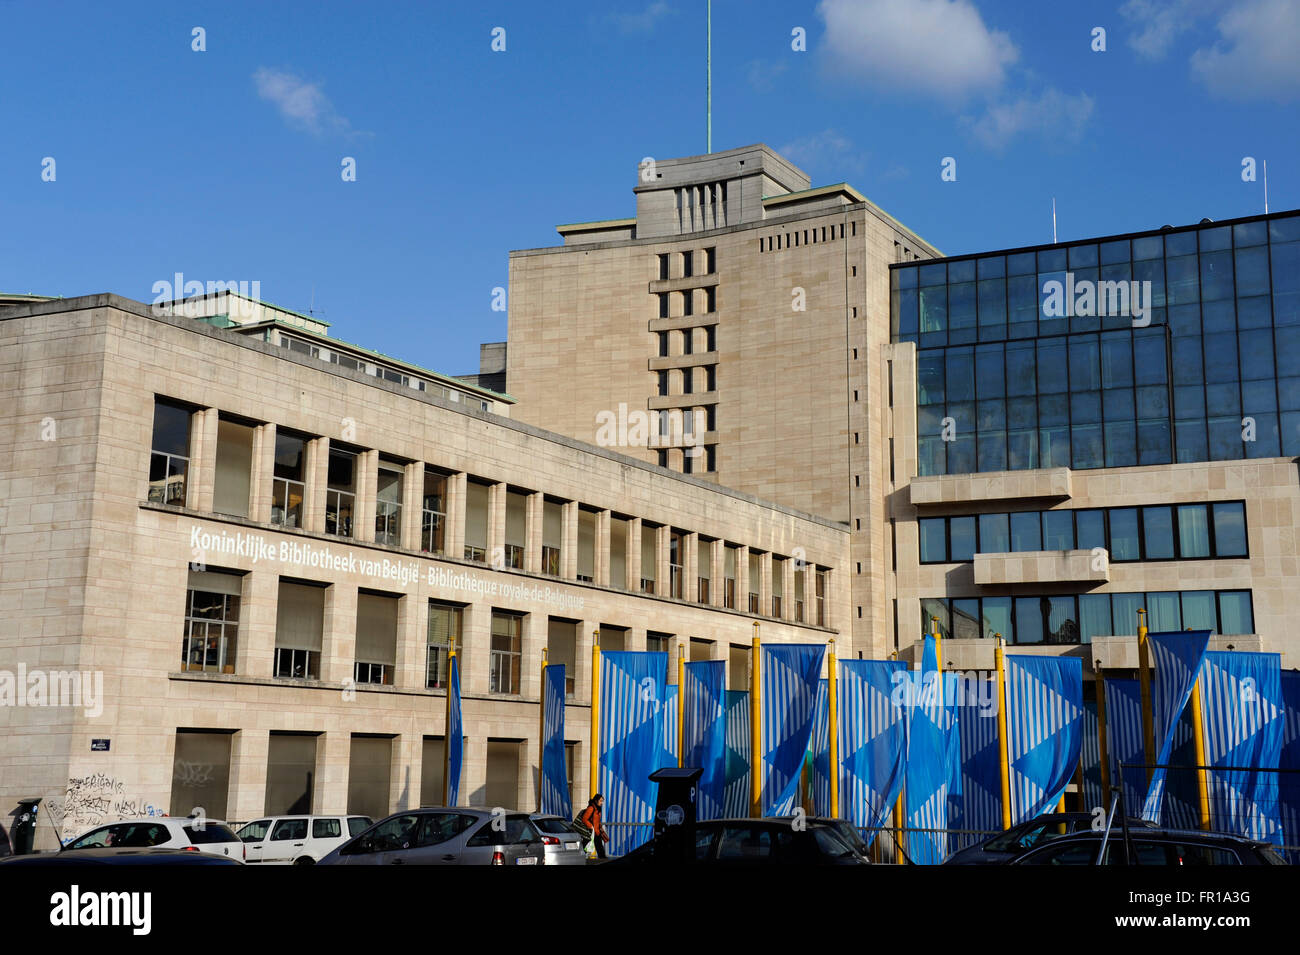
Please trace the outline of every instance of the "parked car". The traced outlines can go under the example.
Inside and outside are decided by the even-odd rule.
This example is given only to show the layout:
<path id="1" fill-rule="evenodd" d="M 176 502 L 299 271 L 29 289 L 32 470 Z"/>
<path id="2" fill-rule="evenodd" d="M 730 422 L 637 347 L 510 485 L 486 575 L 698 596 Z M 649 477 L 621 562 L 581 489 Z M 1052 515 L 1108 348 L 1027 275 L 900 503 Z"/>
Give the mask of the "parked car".
<path id="1" fill-rule="evenodd" d="M 231 829 L 222 821 L 209 819 L 199 820 L 192 817 L 146 817 L 124 820 L 99 826 L 78 837 L 62 847 L 61 852 L 93 848 L 114 850 L 131 849 L 178 849 L 224 856 L 242 861 L 244 857 L 244 845 Z"/>
<path id="2" fill-rule="evenodd" d="M 544 850 L 546 865 L 585 865 L 587 861 L 586 853 L 582 851 L 585 840 L 583 832 L 572 822 L 562 817 L 548 814 L 534 813 L 529 818 L 541 834 Z"/>
<path id="3" fill-rule="evenodd" d="M 1094 815 L 1086 812 L 1065 812 L 1044 814 L 995 834 L 976 844 L 957 851 L 944 860 L 944 865 L 982 865 L 1007 863 L 1031 849 L 1069 834 L 1093 830 Z M 1130 827 L 1152 828 L 1154 824 L 1141 819 L 1131 818 L 1127 821 Z M 1121 828 L 1116 820 L 1113 833 Z"/>
<path id="4" fill-rule="evenodd" d="M 787 818 L 713 820 L 696 823 L 695 864 L 730 866 L 795 865 L 869 865 L 866 858 L 839 836 L 833 827 L 805 819 L 803 828 L 795 828 Z M 605 863 L 611 865 L 680 864 L 680 857 L 666 857 L 656 852 L 658 840 L 652 840 L 634 851 Z"/>
<path id="5" fill-rule="evenodd" d="M 1117 827 L 1111 830 L 1106 848 L 1105 865 L 1196 866 L 1255 865 L 1288 865 L 1272 845 L 1238 836 L 1200 831 L 1146 828 L 1130 830 L 1131 852 L 1125 841 L 1123 832 Z M 1059 838 L 1033 848 L 1014 858 L 1009 865 L 1091 866 L 1097 864 L 1103 833 L 1088 831 Z"/>
<path id="6" fill-rule="evenodd" d="M 804 816 L 804 822 L 826 826 L 830 828 L 847 844 L 862 856 L 869 861 L 869 847 L 863 838 L 858 828 L 848 819 L 814 816 Z M 796 817 L 774 817 L 792 824 Z"/>
<path id="7" fill-rule="evenodd" d="M 243 841 L 245 848 L 245 861 L 250 864 L 282 864 L 313 865 L 334 849 L 374 825 L 371 817 L 356 815 L 310 815 L 305 816 L 272 816 L 250 822 L 237 831 L 237 836 Z"/>
<path id="8" fill-rule="evenodd" d="M 411 810 L 389 816 L 332 851 L 319 861 L 323 865 L 545 865 L 545 849 L 541 834 L 525 813 L 515 812 L 497 813 L 487 807 L 454 807 Z"/>
<path id="9" fill-rule="evenodd" d="M 95 865 L 179 865 L 194 866 L 223 865 L 234 866 L 243 864 L 241 860 L 235 857 L 190 849 L 156 848 L 125 848 L 98 847 L 74 849 L 48 853 L 41 852 L 10 857 L 0 860 L 0 866 L 17 866 L 26 865 L 47 866 L 70 865 L 74 866 Z"/>

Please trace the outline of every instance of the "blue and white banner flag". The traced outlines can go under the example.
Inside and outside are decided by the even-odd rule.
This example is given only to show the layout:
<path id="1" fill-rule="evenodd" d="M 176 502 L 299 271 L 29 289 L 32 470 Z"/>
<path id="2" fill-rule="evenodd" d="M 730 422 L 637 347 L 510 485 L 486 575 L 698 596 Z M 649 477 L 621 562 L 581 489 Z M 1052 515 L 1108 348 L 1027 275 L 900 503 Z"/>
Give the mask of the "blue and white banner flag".
<path id="1" fill-rule="evenodd" d="M 1010 781 L 1011 822 L 1013 826 L 1054 809 L 1078 767 L 1082 740 L 1082 666 L 1079 657 L 1008 655 L 1004 659 L 1006 704 L 1007 755 Z"/>
<path id="2" fill-rule="evenodd" d="M 952 834 L 949 847 L 952 852 L 981 841 L 1002 828 L 1000 769 L 998 753 L 998 731 L 996 681 L 968 674 L 965 679 L 966 689 L 957 702 L 958 731 L 960 740 L 962 784 L 960 794 L 950 794 L 950 824 L 952 828 L 972 831 Z"/>
<path id="3" fill-rule="evenodd" d="M 749 692 L 741 690 L 727 690 L 725 694 L 726 706 L 725 724 L 726 766 L 726 779 L 724 795 L 724 818 L 745 818 L 750 816 L 751 785 L 750 778 L 751 718 Z"/>
<path id="4" fill-rule="evenodd" d="M 600 654 L 599 769 L 597 790 L 605 796 L 604 821 L 609 831 L 609 852 L 613 855 L 625 854 L 652 838 L 658 784 L 649 781 L 649 775 L 663 766 L 664 753 L 663 734 L 668 654 L 662 652 L 609 651 Z"/>
<path id="5" fill-rule="evenodd" d="M 810 782 L 812 805 L 803 807 L 810 816 L 830 816 L 830 737 L 829 714 L 829 680 L 824 679 L 819 682 L 818 694 L 814 712 L 813 730 L 810 742 L 811 765 Z"/>
<path id="6" fill-rule="evenodd" d="M 724 796 L 727 779 L 727 756 L 725 708 L 725 660 L 694 661 L 684 665 L 683 739 L 685 752 L 683 766 L 703 769 L 698 787 L 697 818 L 703 820 L 722 818 L 724 814 Z"/>
<path id="7" fill-rule="evenodd" d="M 1207 652 L 1198 685 L 1202 707 L 1206 764 L 1215 767 L 1237 767 L 1241 769 L 1216 768 L 1206 772 L 1214 831 L 1230 832 L 1254 839 L 1282 844 L 1282 834 L 1276 781 L 1283 743 L 1285 710 L 1282 695 L 1280 654 L 1271 653 L 1211 651 Z"/>
<path id="8" fill-rule="evenodd" d="M 941 863 L 948 853 L 948 806 L 950 797 L 961 792 L 960 738 L 956 705 L 957 674 L 938 671 L 934 637 L 927 634 L 923 647 L 921 670 L 908 672 L 910 716 L 908 733 L 904 800 L 907 829 L 907 853 L 913 864 L 934 865 Z"/>
<path id="9" fill-rule="evenodd" d="M 1292 771 L 1279 773 L 1279 797 L 1283 844 L 1292 847 L 1300 847 L 1300 672 L 1289 670 L 1281 673 L 1281 691 L 1284 708 L 1284 727 L 1279 769 Z M 1300 866 L 1300 848 L 1294 848 L 1286 851 L 1289 863 Z"/>
<path id="10" fill-rule="evenodd" d="M 908 675 L 903 661 L 839 660 L 840 673 L 838 682 L 839 756 L 842 770 L 840 791 L 842 815 L 867 832 L 863 836 L 870 845 L 879 828 L 887 827 L 902 785 L 908 712 L 896 690 L 900 682 L 894 674 Z"/>
<path id="11" fill-rule="evenodd" d="M 761 724 L 762 728 L 761 806 L 763 816 L 784 816 L 793 814 L 800 773 L 809 744 L 821 670 L 826 653 L 824 644 L 763 644 L 761 648 L 762 668 Z"/>
<path id="12" fill-rule="evenodd" d="M 1200 671 L 1209 642 L 1210 630 L 1148 633 L 1147 639 L 1153 671 L 1152 687 L 1154 728 L 1157 745 L 1157 755 L 1142 810 L 1142 819 L 1160 823 L 1167 771 L 1160 766 L 1169 763 L 1180 720 Z"/>
<path id="13" fill-rule="evenodd" d="M 1139 812 L 1145 798 L 1146 778 L 1139 679 L 1106 677 L 1105 681 L 1106 695 L 1107 752 L 1111 785 L 1122 785 L 1125 812 L 1131 817 Z M 1110 794 L 1106 793 L 1104 805 L 1109 813 Z"/>
<path id="14" fill-rule="evenodd" d="M 565 666 L 552 664 L 545 667 L 543 683 L 542 762 L 539 798 L 539 812 L 558 815 L 567 820 L 573 817 L 572 799 L 568 784 L 568 768 L 564 741 L 566 693 Z"/>
<path id="15" fill-rule="evenodd" d="M 1090 811 L 1097 807 L 1108 808 L 1108 800 L 1102 791 L 1100 753 L 1100 728 L 1097 704 L 1093 701 L 1085 701 L 1084 706 L 1081 755 L 1083 799 L 1085 808 Z"/>
<path id="16" fill-rule="evenodd" d="M 678 725 L 677 696 L 679 689 L 676 685 L 670 684 L 665 686 L 665 691 L 663 717 L 663 751 L 659 761 L 661 766 L 678 766 Z"/>
<path id="17" fill-rule="evenodd" d="M 447 805 L 453 807 L 459 805 L 464 746 L 462 709 L 458 655 L 450 655 L 448 689 L 449 696 L 448 717 L 444 742 L 447 752 Z"/>

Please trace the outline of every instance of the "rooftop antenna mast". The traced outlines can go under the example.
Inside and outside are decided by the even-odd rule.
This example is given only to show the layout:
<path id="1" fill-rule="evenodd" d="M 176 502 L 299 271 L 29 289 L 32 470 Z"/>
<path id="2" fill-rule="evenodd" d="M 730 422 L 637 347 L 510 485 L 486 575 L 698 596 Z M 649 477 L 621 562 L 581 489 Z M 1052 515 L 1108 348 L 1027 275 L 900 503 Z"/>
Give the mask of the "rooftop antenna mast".
<path id="1" fill-rule="evenodd" d="M 1263 160 L 1264 197 L 1264 213 L 1267 215 L 1269 211 L 1268 198 L 1267 161 Z"/>
<path id="2" fill-rule="evenodd" d="M 1055 199 L 1052 196 L 1052 220 L 1053 244 L 1057 244 L 1057 225 Z"/>
<path id="3" fill-rule="evenodd" d="M 707 0 L 706 25 L 706 152 L 711 154 L 712 150 L 711 76 L 711 0 Z"/>

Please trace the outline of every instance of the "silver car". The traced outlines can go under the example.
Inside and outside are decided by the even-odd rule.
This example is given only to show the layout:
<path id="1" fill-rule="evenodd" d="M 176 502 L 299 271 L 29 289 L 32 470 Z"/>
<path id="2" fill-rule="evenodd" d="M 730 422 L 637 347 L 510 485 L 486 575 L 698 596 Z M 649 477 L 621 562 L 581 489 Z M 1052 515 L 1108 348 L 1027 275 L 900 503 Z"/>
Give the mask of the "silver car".
<path id="1" fill-rule="evenodd" d="M 545 854 L 545 865 L 586 865 L 587 857 L 583 849 L 584 838 L 578 828 L 571 822 L 562 817 L 550 814 L 534 813 L 529 817 L 533 824 L 541 833 Z"/>
<path id="2" fill-rule="evenodd" d="M 412 810 L 391 815 L 332 851 L 319 861 L 321 865 L 544 865 L 545 855 L 542 836 L 526 814 L 483 807 L 456 807 Z"/>

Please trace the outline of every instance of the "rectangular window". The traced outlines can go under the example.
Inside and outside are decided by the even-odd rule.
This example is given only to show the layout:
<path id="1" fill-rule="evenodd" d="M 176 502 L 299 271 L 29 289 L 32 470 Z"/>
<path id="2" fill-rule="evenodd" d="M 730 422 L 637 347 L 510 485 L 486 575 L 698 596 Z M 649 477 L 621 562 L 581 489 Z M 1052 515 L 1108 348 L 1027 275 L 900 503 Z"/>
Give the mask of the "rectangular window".
<path id="1" fill-rule="evenodd" d="M 185 506 L 190 442 L 191 411 L 158 398 L 155 402 L 148 498 L 149 502 Z"/>
<path id="2" fill-rule="evenodd" d="M 1023 512 L 1010 514 L 1011 552 L 1033 552 L 1042 550 L 1041 533 L 1041 521 L 1038 512 Z"/>
<path id="3" fill-rule="evenodd" d="M 487 558 L 486 549 L 488 537 L 488 507 L 489 489 L 487 485 L 472 481 L 466 481 L 466 492 L 464 528 L 464 559 L 481 562 L 485 562 Z"/>
<path id="4" fill-rule="evenodd" d="M 348 537 L 353 537 L 357 487 L 356 476 L 357 455 L 353 452 L 342 448 L 331 447 L 329 451 L 325 513 L 325 528 L 327 533 Z"/>
<path id="5" fill-rule="evenodd" d="M 713 246 L 704 250 L 705 258 L 705 274 L 713 275 L 716 271 L 716 250 Z"/>
<path id="6" fill-rule="evenodd" d="M 178 815 L 188 813 L 190 807 L 203 807 L 212 819 L 227 819 L 232 732 L 177 729 L 175 736 L 173 775 L 171 790 L 171 803 Z M 194 773 L 195 766 L 204 768 L 198 773 Z"/>
<path id="7" fill-rule="evenodd" d="M 215 465 L 213 510 L 218 513 L 244 517 L 249 517 L 249 508 L 252 467 L 253 427 L 221 418 L 218 423 L 217 447 Z"/>
<path id="8" fill-rule="evenodd" d="M 181 670 L 231 673 L 235 670 L 242 578 L 238 573 L 210 571 L 189 571 L 181 666 Z"/>
<path id="9" fill-rule="evenodd" d="M 1184 559 L 1209 557 L 1211 554 L 1207 508 L 1205 504 L 1181 505 L 1177 507 L 1179 556 Z"/>
<path id="10" fill-rule="evenodd" d="M 401 545 L 401 513 L 404 471 L 399 466 L 391 464 L 387 465 L 381 462 L 378 468 L 376 494 L 375 539 L 377 543 L 397 546 Z"/>
<path id="11" fill-rule="evenodd" d="M 1248 555 L 1244 507 L 1243 502 L 1221 502 L 1212 505 L 1215 546 L 1215 552 L 1218 557 L 1244 557 Z"/>
<path id="12" fill-rule="evenodd" d="M 398 611 L 398 597 L 361 592 L 358 596 L 354 673 L 354 679 L 359 684 L 373 684 L 392 685 L 394 681 Z"/>
<path id="13" fill-rule="evenodd" d="M 1226 635 L 1239 635 L 1254 634 L 1254 629 L 1250 590 L 1240 591 L 1223 591 L 1218 594 L 1219 610 L 1219 633 Z"/>
<path id="14" fill-rule="evenodd" d="M 1100 508 L 1074 511 L 1078 548 L 1090 550 L 1097 547 L 1106 548 L 1105 523 L 1105 513 Z"/>
<path id="15" fill-rule="evenodd" d="M 1074 537 L 1073 512 L 1068 510 L 1043 511 L 1043 550 L 1074 550 Z"/>
<path id="16" fill-rule="evenodd" d="M 946 518 L 923 518 L 918 521 L 920 541 L 920 562 L 925 563 L 942 563 L 947 561 Z"/>
<path id="17" fill-rule="evenodd" d="M 271 521 L 289 527 L 302 527 L 302 508 L 305 490 L 305 454 L 306 442 L 303 437 L 283 431 L 276 432 Z"/>
<path id="18" fill-rule="evenodd" d="M 317 738 L 314 734 L 280 732 L 272 731 L 269 737 L 264 808 L 264 815 L 277 815 L 311 813 L 313 809 L 313 782 L 316 772 Z"/>
<path id="19" fill-rule="evenodd" d="M 687 289 L 681 292 L 682 302 L 682 316 L 690 316 L 694 314 L 693 307 L 694 290 Z"/>
<path id="20" fill-rule="evenodd" d="M 1013 642 L 1012 621 L 1012 597 L 987 597 L 982 599 L 981 604 L 982 627 L 981 636 L 987 638 L 1000 634 L 1007 642 Z"/>
<path id="21" fill-rule="evenodd" d="M 320 662 L 324 616 L 325 588 L 292 582 L 280 579 L 278 592 L 274 671 L 276 677 L 292 679 L 320 679 Z"/>
<path id="22" fill-rule="evenodd" d="M 714 313 L 716 310 L 716 286 L 710 286 L 705 288 L 705 313 Z"/>
<path id="23" fill-rule="evenodd" d="M 669 277 L 669 254 L 665 253 L 657 255 L 658 265 L 658 278 L 661 280 L 667 280 Z"/>
<path id="24" fill-rule="evenodd" d="M 952 561 L 968 561 L 973 560 L 976 548 L 976 517 L 972 516 L 951 517 L 949 529 L 950 557 Z"/>
<path id="25" fill-rule="evenodd" d="M 1172 559 L 1175 553 L 1173 535 L 1172 509 L 1168 506 L 1142 507 L 1142 517 L 1144 548 L 1144 557 L 1148 560 Z"/>
<path id="26" fill-rule="evenodd" d="M 693 252 L 687 251 L 681 253 L 682 269 L 682 277 L 693 277 Z"/>
<path id="27" fill-rule="evenodd" d="M 427 630 L 426 673 L 426 687 L 434 689 L 446 689 L 448 677 L 448 654 L 453 643 L 458 649 L 463 645 L 462 634 L 463 607 L 430 600 Z"/>
<path id="28" fill-rule="evenodd" d="M 1005 553 L 1010 552 L 1009 514 L 987 514 L 979 515 L 979 553 Z"/>
<path id="29" fill-rule="evenodd" d="M 489 675 L 489 692 L 518 695 L 521 665 L 522 616 L 494 611 L 492 615 Z"/>
<path id="30" fill-rule="evenodd" d="M 1110 530 L 1110 549 L 1109 556 L 1112 561 L 1135 561 L 1140 559 L 1140 551 L 1138 531 L 1138 517 L 1136 508 L 1115 508 L 1109 510 L 1108 515 Z"/>
<path id="31" fill-rule="evenodd" d="M 446 512 L 446 487 L 447 479 L 445 475 L 426 469 L 424 479 L 424 487 L 422 504 L 421 549 L 427 553 L 443 554 L 445 546 Z"/>
<path id="32" fill-rule="evenodd" d="M 826 626 L 825 600 L 826 594 L 826 571 L 817 569 L 815 577 L 815 621 L 818 626 Z"/>
<path id="33" fill-rule="evenodd" d="M 548 665 L 560 665 L 565 667 L 565 696 L 571 698 L 575 695 L 576 677 L 576 652 L 579 624 L 575 622 L 556 618 L 548 618 L 547 653 Z"/>

